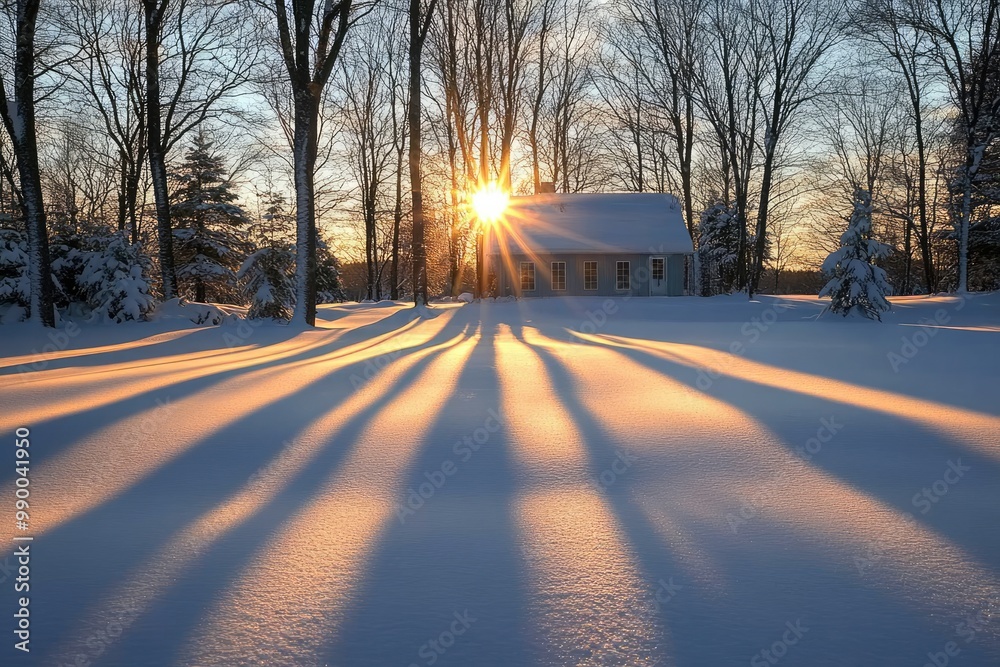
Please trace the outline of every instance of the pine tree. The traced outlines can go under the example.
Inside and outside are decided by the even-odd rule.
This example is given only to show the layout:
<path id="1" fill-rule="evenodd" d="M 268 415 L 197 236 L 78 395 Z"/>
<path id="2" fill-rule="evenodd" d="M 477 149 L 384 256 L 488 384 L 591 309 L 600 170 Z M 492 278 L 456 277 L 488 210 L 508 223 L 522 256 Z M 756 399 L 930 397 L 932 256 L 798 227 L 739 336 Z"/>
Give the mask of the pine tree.
<path id="1" fill-rule="evenodd" d="M 317 270 L 316 274 L 317 292 L 317 303 L 327 303 L 342 302 L 346 300 L 346 295 L 343 289 L 340 273 L 340 263 L 332 251 L 328 243 L 321 238 L 317 246 Z"/>
<path id="2" fill-rule="evenodd" d="M 174 226 L 174 250 L 176 275 L 181 293 L 193 297 L 195 301 L 203 302 L 210 297 L 215 301 L 224 301 L 234 296 L 237 280 L 237 271 L 246 257 L 248 246 L 243 239 L 249 221 L 244 211 L 236 204 L 237 197 L 226 175 L 221 155 L 212 151 L 212 143 L 203 132 L 195 137 L 193 148 L 186 155 L 174 194 L 171 215 Z"/>
<path id="3" fill-rule="evenodd" d="M 886 297 L 892 293 L 891 285 L 887 282 L 884 270 L 874 264 L 875 260 L 886 256 L 891 250 L 890 246 L 872 239 L 872 205 L 870 192 L 857 187 L 854 194 L 854 209 L 848 221 L 848 228 L 840 239 L 840 248 L 829 255 L 822 266 L 824 272 L 834 275 L 818 296 L 831 296 L 831 303 L 827 309 L 846 316 L 854 311 L 871 319 L 880 319 L 880 313 L 890 310 L 890 305 Z"/>
<path id="4" fill-rule="evenodd" d="M 248 317 L 255 319 L 290 320 L 295 301 L 295 248 L 289 233 L 294 227 L 294 217 L 285 213 L 285 198 L 278 193 L 270 191 L 261 196 L 265 209 L 258 222 L 251 230 L 251 236 L 257 249 L 244 261 L 238 273 L 246 298 L 249 303 Z"/>
<path id="5" fill-rule="evenodd" d="M 720 293 L 728 293 L 734 289 L 737 273 L 739 240 L 735 212 L 727 203 L 718 200 L 702 213 L 699 225 L 699 261 L 702 273 L 702 286 L 703 294 L 708 296 Z"/>

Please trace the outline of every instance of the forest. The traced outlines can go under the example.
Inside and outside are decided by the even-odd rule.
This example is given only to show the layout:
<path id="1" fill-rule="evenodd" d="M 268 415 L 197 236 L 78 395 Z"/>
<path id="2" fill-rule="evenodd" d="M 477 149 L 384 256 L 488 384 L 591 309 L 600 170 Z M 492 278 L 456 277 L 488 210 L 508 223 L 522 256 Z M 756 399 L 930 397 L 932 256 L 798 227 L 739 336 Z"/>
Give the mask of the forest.
<path id="1" fill-rule="evenodd" d="M 669 192 L 680 200 L 700 265 L 691 291 L 704 295 L 787 291 L 788 276 L 819 274 L 825 257 L 837 251 L 860 191 L 872 215 L 864 234 L 881 249 L 877 261 L 896 295 L 1000 289 L 1000 0 L 382 0 L 2 0 L 0 12 L 0 299 L 5 323 L 28 318 L 51 327 L 65 313 L 116 321 L 143 320 L 159 302 L 179 298 L 249 306 L 248 316 L 315 323 L 316 304 L 340 300 L 429 299 L 457 295 L 473 283 L 478 222 L 467 201 L 490 184 L 516 195 L 537 193 L 546 183 L 557 192 Z"/>

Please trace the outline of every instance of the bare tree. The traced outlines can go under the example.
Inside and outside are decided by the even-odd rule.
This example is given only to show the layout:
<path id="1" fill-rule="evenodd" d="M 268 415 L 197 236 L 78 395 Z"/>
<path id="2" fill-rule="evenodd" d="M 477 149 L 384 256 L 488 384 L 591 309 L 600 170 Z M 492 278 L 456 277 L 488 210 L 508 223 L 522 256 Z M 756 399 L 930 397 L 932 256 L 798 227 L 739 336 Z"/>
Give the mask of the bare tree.
<path id="1" fill-rule="evenodd" d="M 986 149 L 1000 133 L 1000 89 L 991 78 L 992 69 L 989 65 L 1000 60 L 1000 0 L 913 0 L 906 21 L 926 34 L 933 45 L 932 56 L 942 71 L 950 89 L 953 103 L 959 114 L 958 127 L 962 137 L 964 153 L 960 176 L 961 202 L 958 223 L 958 292 L 963 293 L 968 289 L 968 253 L 973 184 L 981 166 Z"/>
<path id="2" fill-rule="evenodd" d="M 64 20 L 70 33 L 76 41 L 78 52 L 67 71 L 80 94 L 72 96 L 84 107 L 93 111 L 100 122 L 102 131 L 114 144 L 119 172 L 117 226 L 119 230 L 129 229 L 132 242 L 138 241 L 138 205 L 139 187 L 146 158 L 146 118 L 144 80 L 144 50 L 142 40 L 135 38 L 140 32 L 140 18 L 126 2 L 95 0 L 82 0 L 72 4 Z"/>
<path id="3" fill-rule="evenodd" d="M 12 46 L 13 59 L 9 92 L 5 77 L 0 74 L 0 118 L 11 140 L 19 177 L 20 192 L 29 246 L 30 318 L 46 327 L 55 327 L 55 320 L 46 216 L 39 167 L 35 112 L 36 99 L 35 80 L 39 73 L 36 67 L 36 33 L 39 11 L 39 0 L 18 0 L 3 6 L 9 24 L 13 25 L 12 35 L 7 35 L 3 41 Z"/>
<path id="4" fill-rule="evenodd" d="M 930 292 L 935 291 L 937 282 L 931 250 L 931 228 L 928 211 L 928 150 L 925 128 L 930 88 L 932 84 L 928 71 L 928 53 L 930 44 L 925 33 L 906 24 L 905 0 L 865 0 L 858 14 L 858 19 L 851 25 L 864 37 L 879 46 L 887 55 L 904 82 L 910 109 L 915 147 L 916 169 L 916 210 L 918 222 L 915 231 L 920 248 L 926 289 Z"/>
<path id="5" fill-rule="evenodd" d="M 651 96 L 650 101 L 657 113 L 661 115 L 674 145 L 675 160 L 680 176 L 680 188 L 688 230 L 694 236 L 695 230 L 692 184 L 692 169 L 695 134 L 695 70 L 699 65 L 701 8 L 701 0 L 683 0 L 679 2 L 667 2 L 663 0 L 630 0 L 625 7 L 628 24 L 639 38 L 648 45 L 653 60 L 637 70 L 642 74 Z M 665 74 L 665 81 L 657 80 L 657 73 Z"/>
<path id="6" fill-rule="evenodd" d="M 422 155 L 421 132 L 422 123 L 421 82 L 423 49 L 438 0 L 430 0 L 426 7 L 418 0 L 409 0 L 409 73 L 408 96 L 409 162 L 409 170 L 412 205 L 412 237 L 414 302 L 418 306 L 424 306 L 428 304 L 427 251 L 425 241 L 425 226 L 422 189 L 421 159 Z"/>
<path id="7" fill-rule="evenodd" d="M 364 30 L 364 44 L 345 52 L 342 87 L 345 95 L 343 110 L 347 131 L 347 140 L 351 164 L 358 186 L 358 195 L 365 234 L 366 290 L 368 299 L 378 300 L 382 299 L 382 270 L 386 261 L 382 258 L 378 223 L 386 196 L 385 187 L 398 153 L 393 103 L 396 93 L 387 74 L 391 64 L 387 62 L 390 55 L 389 51 L 371 51 L 369 44 L 390 44 L 394 31 L 389 21 L 391 17 L 379 13 L 371 16 L 374 20 L 359 28 Z"/>
<path id="8" fill-rule="evenodd" d="M 344 41 L 357 11 L 352 0 L 328 1 L 317 6 L 315 0 L 275 0 L 270 7 L 276 21 L 281 55 L 291 86 L 294 110 L 293 131 L 294 178 L 296 193 L 296 302 L 292 320 L 314 326 L 316 311 L 316 256 L 317 236 L 314 181 L 318 150 L 319 114 L 323 91 L 339 58 Z"/>
<path id="9" fill-rule="evenodd" d="M 767 249 L 767 225 L 771 192 L 774 183 L 776 162 L 780 141 L 801 108 L 820 93 L 814 74 L 823 64 L 823 58 L 839 38 L 837 8 L 819 0 L 750 0 L 751 41 L 756 50 L 765 54 L 766 76 L 755 79 L 755 100 L 760 106 L 764 121 L 762 143 L 762 168 L 754 243 L 753 262 L 747 285 L 751 297 L 757 289 Z"/>

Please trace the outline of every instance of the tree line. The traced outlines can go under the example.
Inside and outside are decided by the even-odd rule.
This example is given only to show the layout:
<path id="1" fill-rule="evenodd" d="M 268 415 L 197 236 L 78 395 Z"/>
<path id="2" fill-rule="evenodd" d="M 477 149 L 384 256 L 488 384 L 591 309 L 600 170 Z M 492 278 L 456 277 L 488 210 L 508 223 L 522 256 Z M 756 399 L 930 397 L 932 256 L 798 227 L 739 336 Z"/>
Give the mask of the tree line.
<path id="1" fill-rule="evenodd" d="M 818 265 L 836 246 L 860 189 L 871 195 L 871 236 L 889 249 L 879 261 L 897 294 L 997 288 L 1000 280 L 1000 0 L 614 0 L 340 0 L 4 0 L 0 41 L 0 221 L 9 251 L 0 257 L 0 300 L 19 300 L 31 317 L 51 326 L 66 294 L 49 247 L 89 228 L 113 236 L 146 282 L 150 299 L 274 296 L 255 310 L 313 324 L 318 297 L 332 295 L 335 246 L 354 296 L 371 299 L 455 295 L 470 283 L 478 223 L 466 203 L 473 192 L 493 181 L 515 193 L 601 191 L 671 192 L 677 196 L 698 251 L 695 279 L 702 294 L 775 288 L 783 270 Z M 202 241 L 226 227 L 219 215 L 231 206 L 243 244 L 226 245 L 226 270 L 208 282 L 191 274 L 191 202 L 207 194 L 191 191 L 192 155 L 227 190 L 200 208 Z M 266 258 L 255 281 L 239 268 L 249 257 Z"/>

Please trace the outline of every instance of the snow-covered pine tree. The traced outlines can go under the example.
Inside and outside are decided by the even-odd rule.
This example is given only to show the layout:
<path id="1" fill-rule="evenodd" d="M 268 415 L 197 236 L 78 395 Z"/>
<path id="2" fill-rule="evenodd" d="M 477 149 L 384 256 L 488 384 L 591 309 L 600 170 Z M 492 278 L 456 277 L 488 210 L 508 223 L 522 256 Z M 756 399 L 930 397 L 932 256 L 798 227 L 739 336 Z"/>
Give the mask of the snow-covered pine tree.
<path id="1" fill-rule="evenodd" d="M 827 309 L 845 316 L 855 312 L 868 318 L 881 319 L 880 314 L 891 309 L 886 297 L 892 293 L 892 288 L 886 279 L 885 271 L 872 262 L 887 255 L 891 250 L 890 246 L 872 239 L 872 205 L 870 192 L 857 187 L 854 194 L 854 208 L 848 222 L 848 227 L 840 239 L 840 248 L 829 255 L 822 265 L 823 272 L 832 274 L 832 278 L 820 292 L 819 297 L 830 296 L 831 302 Z"/>
<path id="2" fill-rule="evenodd" d="M 290 320 L 295 301 L 295 247 L 291 240 L 290 233 L 294 228 L 294 217 L 285 213 L 285 199 L 278 193 L 270 191 L 261 196 L 264 209 L 257 224 L 252 228 L 251 235 L 257 249 L 247 257 L 240 268 L 238 276 L 249 304 L 248 317 L 255 319 Z"/>
<path id="3" fill-rule="evenodd" d="M 243 209 L 236 205 L 237 197 L 227 177 L 221 156 L 212 150 L 213 143 L 203 132 L 199 132 L 181 167 L 171 209 L 173 223 L 175 267 L 180 292 L 198 302 L 234 300 L 236 288 L 236 273 L 246 257 L 249 247 L 243 239 L 249 221 Z"/>
<path id="4" fill-rule="evenodd" d="M 317 304 L 341 302 L 345 301 L 346 297 L 340 276 L 340 262 L 331 250 L 329 243 L 321 238 L 317 246 L 317 270 L 316 274 L 317 292 Z"/>
<path id="5" fill-rule="evenodd" d="M 733 291 L 737 273 L 739 232 L 734 210 L 722 200 L 717 200 L 702 213 L 699 224 L 699 262 L 702 273 L 701 280 L 702 294 L 708 296 Z"/>
<path id="6" fill-rule="evenodd" d="M 102 248 L 89 253 L 77 282 L 87 291 L 89 304 L 95 316 L 113 322 L 143 321 L 155 305 L 148 278 L 149 260 L 142 252 L 140 244 L 129 244 L 125 231 L 120 231 L 106 238 Z"/>

